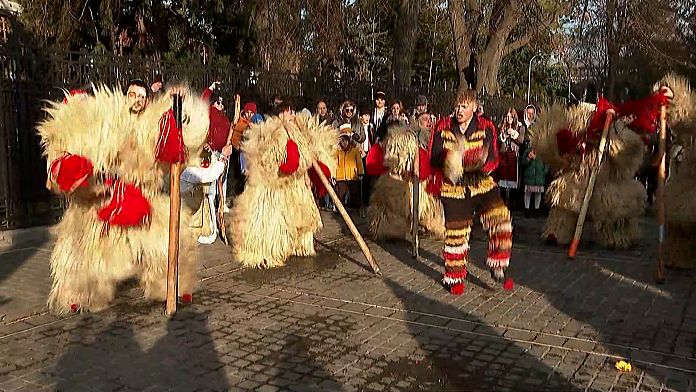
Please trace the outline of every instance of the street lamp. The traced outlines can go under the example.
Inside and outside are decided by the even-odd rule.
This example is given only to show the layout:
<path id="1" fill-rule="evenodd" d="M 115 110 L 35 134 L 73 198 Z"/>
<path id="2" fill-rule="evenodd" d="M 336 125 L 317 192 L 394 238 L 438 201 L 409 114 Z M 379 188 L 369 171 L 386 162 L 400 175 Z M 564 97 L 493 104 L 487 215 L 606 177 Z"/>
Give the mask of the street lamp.
<path id="1" fill-rule="evenodd" d="M 545 55 L 542 54 L 537 54 L 530 59 L 528 70 L 528 80 L 527 99 L 527 104 L 531 103 L 530 102 L 531 88 L 531 72 L 532 64 L 535 58 L 540 57 Z"/>

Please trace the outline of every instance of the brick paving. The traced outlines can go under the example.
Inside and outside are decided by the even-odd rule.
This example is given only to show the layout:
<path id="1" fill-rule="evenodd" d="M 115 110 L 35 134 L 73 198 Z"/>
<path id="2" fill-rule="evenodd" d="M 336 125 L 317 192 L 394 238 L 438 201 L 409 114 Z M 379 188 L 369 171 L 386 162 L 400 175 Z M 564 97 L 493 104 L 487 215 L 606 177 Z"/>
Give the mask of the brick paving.
<path id="1" fill-rule="evenodd" d="M 670 271 L 666 285 L 655 286 L 652 243 L 654 231 L 646 219 L 646 243 L 630 251 L 607 251 L 584 245 L 575 261 L 568 260 L 563 249 L 543 246 L 538 239 L 542 219 L 516 219 L 515 244 L 510 275 L 517 282 L 514 291 L 505 291 L 493 283 L 483 263 L 486 245 L 479 228 L 472 245 L 473 263 L 464 296 L 450 296 L 440 285 L 439 244 L 425 239 L 419 260 L 412 259 L 408 242 L 368 243 L 383 271 L 383 278 L 372 275 L 358 248 L 339 222 L 327 214 L 316 258 L 291 260 L 286 267 L 267 271 L 241 269 L 221 243 L 200 248 L 201 288 L 191 305 L 181 308 L 171 321 L 163 317 L 161 304 L 146 302 L 132 285 L 125 285 L 117 303 L 105 312 L 56 317 L 47 313 L 44 304 L 49 285 L 48 260 L 51 242 L 0 250 L 0 375 L 0 391 L 244 391 L 696 391 L 696 303 L 693 274 Z M 630 360 L 633 371 L 620 373 L 613 366 L 618 359 Z"/>

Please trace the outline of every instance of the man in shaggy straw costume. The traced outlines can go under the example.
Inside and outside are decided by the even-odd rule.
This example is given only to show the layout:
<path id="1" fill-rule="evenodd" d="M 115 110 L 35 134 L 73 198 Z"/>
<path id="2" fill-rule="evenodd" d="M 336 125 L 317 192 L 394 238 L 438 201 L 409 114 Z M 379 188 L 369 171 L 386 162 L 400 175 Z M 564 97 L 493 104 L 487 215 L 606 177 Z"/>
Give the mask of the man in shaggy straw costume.
<path id="1" fill-rule="evenodd" d="M 57 241 L 50 260 L 52 283 L 48 304 L 52 312 L 101 311 L 113 300 L 118 283 L 133 277 L 138 278 L 147 299 L 164 300 L 166 296 L 169 210 L 169 196 L 162 192 L 170 165 L 161 161 L 169 154 L 185 160 L 187 147 L 190 155 L 196 158 L 206 139 L 208 124 L 208 105 L 179 87 L 174 92 L 186 96 L 183 107 L 183 130 L 176 129 L 169 93 L 151 101 L 148 85 L 134 81 L 129 87 L 127 96 L 105 87 L 95 88 L 93 96 L 83 92 L 68 96 L 63 103 L 56 102 L 47 107 L 47 118 L 38 127 L 47 160 L 50 165 L 49 179 L 51 188 L 67 196 L 69 205 L 58 227 Z M 186 225 L 182 225 L 179 273 L 179 287 L 184 299 L 190 300 L 196 279 L 196 266 L 193 245 L 196 237 Z M 182 210 L 184 221 L 190 218 L 190 211 Z"/>
<path id="2" fill-rule="evenodd" d="M 671 149 L 671 154 L 666 159 L 673 158 L 670 164 L 670 174 L 665 189 L 665 211 L 667 227 L 667 259 L 666 266 L 674 268 L 694 268 L 696 264 L 696 198 L 692 197 L 696 184 L 696 94 L 691 89 L 687 79 L 670 73 L 655 84 L 655 89 L 667 86 L 673 93 L 673 98 L 670 103 L 668 117 L 669 124 L 677 139 Z"/>
<path id="3" fill-rule="evenodd" d="M 329 179 L 336 166 L 335 154 L 338 138 L 337 131 L 324 123 L 319 123 L 318 118 L 301 115 L 295 116 L 288 102 L 281 102 L 277 109 L 279 113 L 260 124 L 252 126 L 247 132 L 241 148 L 246 158 L 248 174 L 245 190 L 236 199 L 227 231 L 235 259 L 247 267 L 270 268 L 283 266 L 290 256 L 315 256 L 314 234 L 322 228 L 322 222 L 311 188 L 311 184 L 321 184 L 311 164 L 317 160 L 324 174 Z M 319 197 L 323 197 L 327 190 L 317 185 Z"/>
<path id="4" fill-rule="evenodd" d="M 431 155 L 431 166 L 436 177 L 441 179 L 439 191 L 444 209 L 445 225 L 445 243 L 443 254 L 445 265 L 443 284 L 452 294 L 459 295 L 463 292 L 467 269 L 469 246 L 469 239 L 475 213 L 479 215 L 484 229 L 488 230 L 489 240 L 487 263 L 493 278 L 498 281 L 504 281 L 505 271 L 509 264 L 512 245 L 512 226 L 510 212 L 502 200 L 497 186 L 490 174 L 496 167 L 498 162 L 495 130 L 490 122 L 475 116 L 477 101 L 476 93 L 471 90 L 464 90 L 456 97 L 453 117 L 440 120 L 436 126 L 432 140 Z"/>
<path id="5" fill-rule="evenodd" d="M 419 189 L 419 225 L 435 238 L 444 238 L 445 226 L 442 204 L 439 199 L 426 191 L 427 181 L 430 174 L 429 157 L 427 151 L 429 138 L 419 141 L 416 132 L 408 127 L 396 124 L 388 128 L 385 139 L 381 142 L 382 148 L 372 148 L 367 159 L 369 165 L 383 165 L 385 173 L 376 181 L 367 212 L 370 225 L 370 233 L 377 239 L 408 239 L 414 228 L 412 223 L 413 185 L 412 179 L 416 154 L 419 154 Z M 425 129 L 420 132 L 430 134 L 430 129 Z"/>
<path id="6" fill-rule="evenodd" d="M 547 190 L 546 197 L 551 208 L 549 216 L 546 221 L 543 236 L 547 242 L 568 245 L 572 240 L 592 170 L 598 170 L 595 187 L 588 205 L 588 221 L 592 222 L 599 243 L 604 246 L 616 248 L 628 248 L 640 237 L 638 221 L 644 210 L 645 188 L 634 178 L 643 160 L 645 136 L 656 131 L 660 106 L 668 102 L 665 93 L 657 93 L 646 98 L 614 105 L 601 97 L 596 105 L 583 103 L 565 108 L 559 105 L 553 106 L 540 117 L 536 125 L 532 144 L 538 156 L 556 172 L 556 177 Z M 604 122 L 609 109 L 615 110 L 616 118 L 611 124 L 607 138 L 608 145 L 603 162 L 599 162 L 599 146 Z"/>

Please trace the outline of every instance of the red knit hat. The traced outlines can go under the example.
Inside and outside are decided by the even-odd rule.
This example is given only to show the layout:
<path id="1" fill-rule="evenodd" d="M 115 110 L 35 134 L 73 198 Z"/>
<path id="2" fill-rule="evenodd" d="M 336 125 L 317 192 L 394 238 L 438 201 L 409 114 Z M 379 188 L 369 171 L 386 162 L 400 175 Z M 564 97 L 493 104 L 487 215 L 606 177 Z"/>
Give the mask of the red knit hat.
<path id="1" fill-rule="evenodd" d="M 255 113 L 257 112 L 257 107 L 255 103 L 253 102 L 247 102 L 243 107 L 243 111 L 245 112 L 249 111 Z"/>

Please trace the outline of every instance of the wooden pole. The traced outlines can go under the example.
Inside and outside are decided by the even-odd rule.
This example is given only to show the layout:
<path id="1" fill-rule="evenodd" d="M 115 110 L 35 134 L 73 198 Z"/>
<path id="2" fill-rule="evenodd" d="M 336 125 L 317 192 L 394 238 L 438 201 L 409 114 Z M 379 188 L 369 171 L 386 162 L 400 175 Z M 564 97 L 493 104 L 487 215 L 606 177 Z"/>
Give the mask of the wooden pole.
<path id="1" fill-rule="evenodd" d="M 413 258 L 419 258 L 419 201 L 420 197 L 419 176 L 419 137 L 420 129 L 416 135 L 416 151 L 413 168 L 412 191 L 412 201 L 411 205 L 412 221 L 412 242 L 413 247 L 412 254 Z"/>
<path id="2" fill-rule="evenodd" d="M 167 289 L 165 313 L 167 317 L 171 317 L 176 313 L 178 292 L 178 264 L 179 242 L 180 220 L 180 210 L 181 206 L 180 189 L 181 162 L 171 163 L 170 172 L 170 209 L 169 232 L 168 260 L 167 279 Z M 173 95 L 173 109 L 176 122 L 178 129 L 181 129 L 182 123 L 182 97 L 179 95 Z"/>
<path id="3" fill-rule="evenodd" d="M 375 274 L 382 275 L 381 271 L 365 242 L 355 226 L 340 200 L 333 189 L 331 185 L 318 164 L 315 160 L 312 165 L 324 186 L 327 190 L 334 203 L 347 225 L 350 231 L 358 243 L 367 260 Z"/>
<path id="4" fill-rule="evenodd" d="M 664 191 L 665 193 L 666 167 L 666 135 L 667 137 L 666 123 L 667 105 L 661 106 L 660 121 L 660 126 L 658 148 L 658 154 L 660 161 L 658 171 L 658 177 L 656 193 L 659 230 L 658 255 L 658 259 L 656 275 L 656 279 L 657 283 L 661 284 L 665 282 L 665 274 L 664 251 L 666 229 L 665 206 Z"/>
<path id="5" fill-rule="evenodd" d="M 606 118 L 600 142 L 598 161 L 597 167 L 592 170 L 587 188 L 584 197 L 577 223 L 573 239 L 572 239 L 568 253 L 569 258 L 575 258 L 576 253 L 581 237 L 587 212 L 592 195 L 598 173 L 601 167 L 603 157 L 608 140 L 608 134 L 611 123 L 615 114 L 615 110 L 609 109 L 606 113 Z"/>

